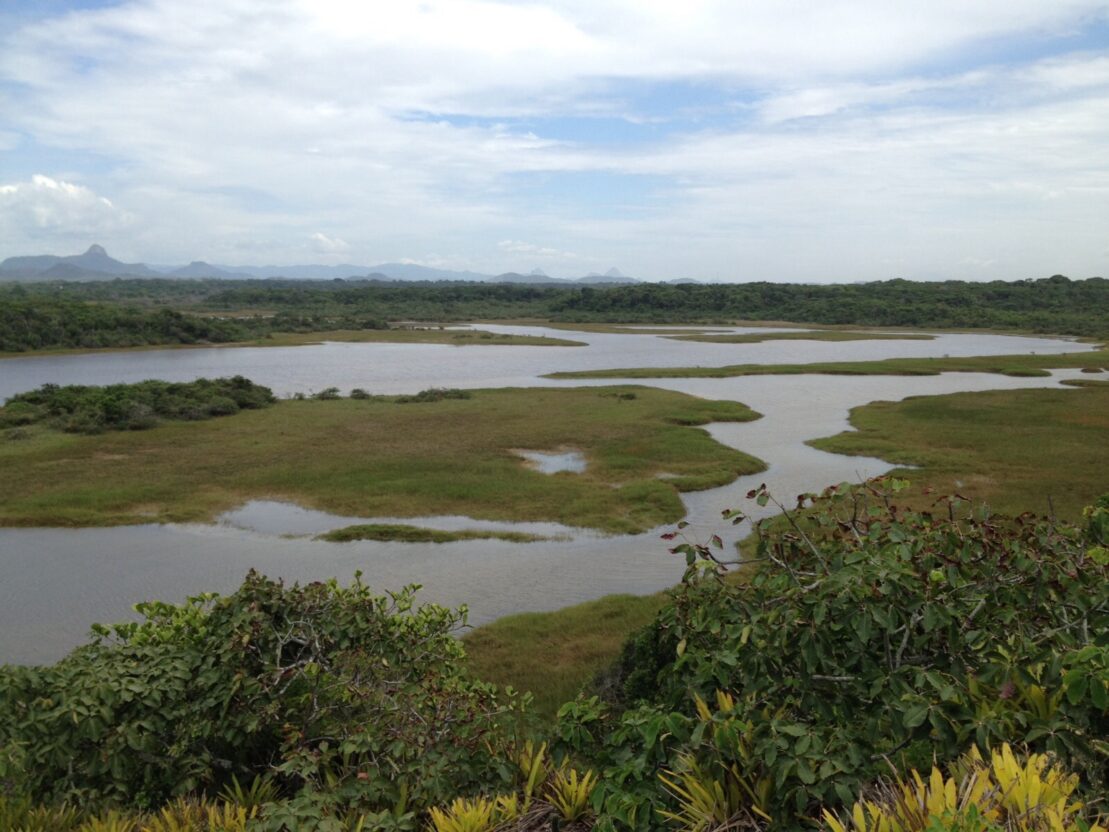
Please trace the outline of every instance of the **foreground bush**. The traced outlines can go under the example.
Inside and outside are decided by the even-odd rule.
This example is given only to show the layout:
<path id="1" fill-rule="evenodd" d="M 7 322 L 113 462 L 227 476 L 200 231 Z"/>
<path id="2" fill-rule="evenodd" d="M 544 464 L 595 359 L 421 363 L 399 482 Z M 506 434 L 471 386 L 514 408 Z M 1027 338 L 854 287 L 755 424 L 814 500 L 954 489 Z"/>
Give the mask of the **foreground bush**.
<path id="1" fill-rule="evenodd" d="M 818 814 L 818 808 L 850 805 L 865 786 L 887 772 L 950 762 L 974 744 L 984 749 L 1009 741 L 1052 756 L 1080 776 L 1087 795 L 1106 794 L 1109 777 L 1109 559 L 1105 550 L 1109 501 L 1090 511 L 1085 529 L 1024 517 L 1013 520 L 960 511 L 955 502 L 941 502 L 937 514 L 903 512 L 875 487 L 831 490 L 783 530 L 763 532 L 755 557 L 760 566 L 746 584 L 722 579 L 715 548 L 682 542 L 673 550 L 689 559 L 687 576 L 654 624 L 627 648 L 618 685 L 629 710 L 616 718 L 596 699 L 564 706 L 559 729 L 563 745 L 589 757 L 604 770 L 598 800 L 613 823 L 647 829 L 660 810 L 674 812 L 695 783 L 737 810 L 784 827 Z M 658 770 L 670 771 L 666 790 L 654 782 Z"/>
<path id="2" fill-rule="evenodd" d="M 872 799 L 856 802 L 847 821 L 825 811 L 825 822 L 832 832 L 940 832 L 945 829 L 966 832 L 991 832 L 995 830 L 1012 830 L 1016 832 L 1105 832 L 1104 828 L 1085 820 L 1083 806 L 1074 796 L 1078 778 L 1063 771 L 1044 755 L 1031 755 L 1025 760 L 1018 759 L 1006 743 L 985 762 L 976 748 L 955 766 L 947 777 L 935 766 L 926 782 L 915 770 L 905 780 L 885 783 L 873 790 Z"/>
<path id="3" fill-rule="evenodd" d="M 99 387 L 93 386 L 47 384 L 33 391 L 12 396 L 0 410 L 0 427 L 27 425 L 42 422 L 68 432 L 97 433 L 106 430 L 134 430 L 152 427 L 162 420 L 199 420 L 234 414 L 240 410 L 266 407 L 275 401 L 272 391 L 241 376 L 228 378 L 202 379 L 185 383 L 173 383 L 155 380 Z"/>
<path id="4" fill-rule="evenodd" d="M 0 667 L 0 787 L 39 801 L 157 808 L 174 795 L 214 794 L 236 777 L 244 783 L 265 775 L 273 776 L 289 803 L 272 811 L 335 816 L 353 810 L 405 813 L 503 778 L 494 753 L 504 743 L 501 722 L 507 711 L 489 687 L 462 678 L 459 663 L 463 648 L 453 634 L 466 615 L 434 605 L 414 606 L 414 588 L 376 597 L 359 580 L 347 589 L 333 582 L 287 587 L 252 573 L 235 595 L 198 597 L 181 606 L 159 603 L 138 605 L 144 622 L 96 628 L 97 639 L 52 667 Z"/>

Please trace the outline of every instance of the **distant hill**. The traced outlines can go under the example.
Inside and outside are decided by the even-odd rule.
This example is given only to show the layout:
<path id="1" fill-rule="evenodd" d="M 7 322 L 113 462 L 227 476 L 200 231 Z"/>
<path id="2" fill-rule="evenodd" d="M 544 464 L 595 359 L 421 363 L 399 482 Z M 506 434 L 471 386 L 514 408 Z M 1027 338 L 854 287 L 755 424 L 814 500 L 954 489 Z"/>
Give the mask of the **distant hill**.
<path id="1" fill-rule="evenodd" d="M 514 272 L 508 272 L 488 279 L 488 282 L 536 285 L 572 285 L 574 281 L 560 278 L 554 278 L 542 273 L 538 273 L 533 272 L 526 275 Z"/>
<path id="2" fill-rule="evenodd" d="M 231 279 L 241 278 L 241 275 L 202 261 L 194 261 L 188 265 L 176 268 L 164 272 L 167 276 L 183 278 L 208 278 Z"/>
<path id="3" fill-rule="evenodd" d="M 570 286 L 575 285 L 594 285 L 637 284 L 643 282 L 637 279 L 623 275 L 618 269 L 613 268 L 604 273 L 592 272 L 583 277 L 575 279 L 550 277 L 540 269 L 535 269 L 527 275 L 511 272 L 499 275 L 490 279 L 489 282 Z"/>
<path id="4" fill-rule="evenodd" d="M 243 266 L 215 264 L 197 260 L 183 266 L 161 265 L 153 267 L 141 263 L 127 264 L 110 257 L 102 246 L 94 244 L 83 254 L 68 256 L 45 255 L 12 257 L 0 262 L 0 280 L 67 281 L 101 280 L 107 276 L 192 278 L 203 279 L 285 278 L 295 280 L 364 279 L 398 281 L 459 281 L 571 286 L 584 284 L 589 285 L 633 284 L 642 282 L 613 268 L 604 273 L 592 273 L 577 279 L 551 277 L 538 267 L 528 274 L 510 272 L 494 276 L 473 271 L 441 269 L 410 263 L 391 262 L 368 266 L 352 264 L 326 265 L 318 264 Z"/>
<path id="5" fill-rule="evenodd" d="M 0 279 L 47 280 L 80 280 L 101 279 L 105 276 L 159 277 L 163 275 L 142 264 L 127 264 L 110 257 L 102 246 L 93 243 L 84 254 L 68 256 L 42 255 L 38 256 L 11 257 L 0 263 Z"/>

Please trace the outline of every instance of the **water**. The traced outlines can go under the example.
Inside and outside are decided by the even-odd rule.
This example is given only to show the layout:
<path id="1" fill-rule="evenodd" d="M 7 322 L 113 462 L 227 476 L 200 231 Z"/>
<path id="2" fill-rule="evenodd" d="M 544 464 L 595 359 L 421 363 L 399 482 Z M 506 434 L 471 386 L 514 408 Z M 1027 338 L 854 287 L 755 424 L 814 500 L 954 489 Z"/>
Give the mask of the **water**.
<path id="1" fill-rule="evenodd" d="M 175 382 L 239 374 L 272 388 L 278 395 L 316 391 L 335 385 L 345 392 L 358 386 L 374 394 L 412 394 L 431 387 L 505 387 L 547 384 L 541 377 L 550 372 L 653 366 L 718 366 L 733 363 L 806 363 L 835 360 L 850 361 L 902 357 L 928 357 L 1071 352 L 1084 347 L 1067 340 L 973 334 L 943 334 L 930 341 L 894 340 L 845 342 L 773 341 L 751 344 L 721 344 L 681 341 L 650 334 L 583 333 L 536 327 L 481 325 L 482 329 L 500 333 L 545 335 L 586 342 L 584 347 L 359 343 L 327 343 L 313 346 L 252 348 L 230 347 L 25 357 L 0 360 L 0 400 L 46 383 L 99 385 L 156 378 Z M 728 328 L 733 332 L 765 332 L 749 328 Z"/>
<path id="2" fill-rule="evenodd" d="M 545 474 L 554 474 L 562 472 L 575 473 L 583 473 L 587 467 L 587 461 L 580 451 L 570 450 L 555 452 L 547 452 L 520 450 L 513 451 L 528 462 L 533 469 Z"/>
<path id="3" fill-rule="evenodd" d="M 225 516 L 215 525 L 151 525 L 101 529 L 0 529 L 0 662 L 36 663 L 55 660 L 84 639 L 90 622 L 131 618 L 131 604 L 148 598 L 178 600 L 201 591 L 232 591 L 250 567 L 288 580 L 349 579 L 360 569 L 370 584 L 385 589 L 420 582 L 423 599 L 453 605 L 469 603 L 474 624 L 522 610 L 549 610 L 616 592 L 649 593 L 676 583 L 683 566 L 659 539 L 662 528 L 640 535 L 611 537 L 549 523 L 494 523 L 462 517 L 390 518 L 339 518 L 282 503 L 253 502 Z M 581 334 L 532 328 L 489 326 L 492 331 L 552 334 L 588 341 L 588 347 L 454 347 L 438 345 L 338 344 L 293 348 L 176 350 L 0 360 L 0 398 L 48 382 L 101 384 L 155 377 L 176 380 L 241 373 L 284 394 L 329 386 L 362 387 L 380 393 L 410 393 L 433 386 L 468 387 L 605 384 L 613 381 L 557 382 L 540 378 L 543 373 L 566 369 L 758 362 L 787 363 L 827 360 L 869 360 L 887 357 L 1070 352 L 1082 348 L 1070 341 L 982 335 L 941 335 L 934 341 L 811 342 L 783 341 L 738 345 L 679 342 L 652 335 Z M 742 496 L 763 481 L 783 500 L 843 480 L 858 480 L 890 470 L 882 460 L 826 454 L 804 445 L 805 440 L 846 430 L 849 408 L 875 400 L 985 389 L 1054 386 L 1059 379 L 1080 377 L 1079 371 L 1061 371 L 1051 378 L 1012 378 L 988 374 L 948 374 L 932 377 L 749 376 L 730 379 L 664 379 L 645 383 L 704 397 L 742 401 L 765 416 L 752 423 L 717 423 L 707 428 L 716 440 L 764 459 L 770 469 L 722 488 L 684 495 L 690 535 L 703 539 L 720 532 L 730 544 L 747 530 L 723 525 L 719 512 L 735 506 L 756 517 L 770 514 Z M 372 520 L 450 529 L 520 530 L 556 539 L 526 545 L 493 540 L 431 544 L 361 541 L 338 544 L 316 541 L 313 536 L 329 529 Z"/>

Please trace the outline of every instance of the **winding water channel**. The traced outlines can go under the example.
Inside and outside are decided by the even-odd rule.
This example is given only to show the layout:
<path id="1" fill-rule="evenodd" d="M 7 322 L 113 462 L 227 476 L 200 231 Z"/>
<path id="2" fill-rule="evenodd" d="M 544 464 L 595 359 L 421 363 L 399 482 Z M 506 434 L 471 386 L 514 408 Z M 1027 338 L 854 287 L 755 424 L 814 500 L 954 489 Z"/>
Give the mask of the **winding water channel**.
<path id="1" fill-rule="evenodd" d="M 150 525 L 96 529 L 0 529 L 0 663 L 51 662 L 85 639 L 90 622 L 129 619 L 133 603 L 147 599 L 179 600 L 201 591 L 232 591 L 249 568 L 290 580 L 349 579 L 360 569 L 370 584 L 381 589 L 421 583 L 423 600 L 469 605 L 473 624 L 523 610 L 550 610 L 615 592 L 649 593 L 674 584 L 682 568 L 658 537 L 664 528 L 633 536 L 611 536 L 545 523 L 495 523 L 455 517 L 407 518 L 339 518 L 285 504 L 255 502 L 228 514 L 214 525 Z M 620 381 L 552 381 L 541 376 L 554 371 L 646 366 L 716 366 L 733 363 L 795 363 L 911 357 L 1075 352 L 1083 347 L 1067 340 L 943 333 L 932 340 L 882 340 L 843 342 L 786 340 L 749 344 L 715 344 L 672 340 L 657 335 L 580 333 L 520 326 L 482 326 L 495 332 L 548 335 L 587 342 L 585 347 L 453 346 L 424 344 L 336 343 L 287 348 L 216 348 L 30 357 L 0 360 L 0 399 L 45 383 L 105 384 L 155 378 L 178 380 L 241 374 L 284 395 L 336 386 L 345 391 L 358 386 L 378 394 L 412 393 L 434 386 L 474 388 L 612 384 Z M 760 510 L 742 494 L 762 481 L 784 499 L 834 483 L 877 475 L 891 468 L 883 460 L 827 454 L 804 445 L 805 440 L 846 430 L 849 408 L 875 400 L 976 390 L 1053 386 L 1079 371 L 1058 371 L 1050 378 L 1013 378 L 991 374 L 953 373 L 930 377 L 752 376 L 723 379 L 667 379 L 634 381 L 707 398 L 739 400 L 764 415 L 753 423 L 717 423 L 706 427 L 716 440 L 764 459 L 770 469 L 721 488 L 683 495 L 693 532 L 705 538 L 716 531 L 730 541 L 746 533 L 720 523 L 720 511 L 735 506 L 757 516 Z M 484 539 L 437 544 L 364 541 L 331 543 L 311 539 L 322 531 L 370 520 L 451 529 L 494 529 L 532 532 L 551 539 L 526 544 Z"/>

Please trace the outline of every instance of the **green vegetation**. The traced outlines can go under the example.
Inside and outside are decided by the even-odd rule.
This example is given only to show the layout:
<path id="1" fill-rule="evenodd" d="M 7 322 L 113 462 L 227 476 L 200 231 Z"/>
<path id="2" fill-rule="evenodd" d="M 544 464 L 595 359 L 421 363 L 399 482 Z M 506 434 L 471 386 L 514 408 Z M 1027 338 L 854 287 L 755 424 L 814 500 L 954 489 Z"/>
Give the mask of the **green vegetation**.
<path id="1" fill-rule="evenodd" d="M 153 428 L 163 420 L 195 421 L 233 414 L 241 410 L 267 407 L 275 402 L 271 389 L 260 386 L 241 376 L 228 378 L 202 379 L 186 383 L 171 383 L 153 380 L 130 384 L 119 384 L 101 387 L 75 385 L 63 386 L 48 384 L 36 390 L 11 397 L 0 409 L 0 428 L 44 424 L 71 433 L 95 434 L 107 430 L 137 430 Z"/>
<path id="2" fill-rule="evenodd" d="M 867 784 L 895 770 L 954 762 L 974 744 L 986 750 L 1008 740 L 1048 754 L 1081 776 L 1086 796 L 1102 795 L 1109 782 L 1109 642 L 1109 497 L 1089 513 L 1083 529 L 1034 520 L 986 519 L 957 501 L 936 516 L 890 507 L 902 484 L 892 481 L 892 494 L 879 487 L 833 489 L 814 503 L 796 527 L 765 532 L 756 551 L 762 566 L 742 585 L 719 580 L 715 549 L 687 544 L 677 546 L 690 565 L 682 584 L 651 626 L 632 641 L 621 662 L 620 693 L 610 717 L 598 700 L 583 700 L 560 711 L 559 735 L 602 771 L 603 805 L 613 814 L 635 812 L 638 823 L 679 796 L 660 792 L 653 778 L 661 767 L 738 797 L 738 812 L 770 815 L 770 828 L 791 828 L 823 807 L 850 806 Z"/>
<path id="3" fill-rule="evenodd" d="M 341 817 L 354 810 L 374 818 L 365 828 L 376 829 L 407 814 L 406 804 L 419 808 L 506 778 L 496 758 L 504 749 L 513 700 L 464 677 L 459 667 L 463 649 L 451 632 L 465 621 L 465 613 L 431 605 L 415 606 L 413 587 L 378 597 L 358 581 L 346 589 L 332 582 L 288 588 L 251 573 L 237 593 L 223 598 L 208 594 L 178 606 L 154 602 L 138 606 L 144 621 L 94 629 L 95 640 L 51 668 L 0 667 L 0 778 L 5 788 L 47 802 L 73 801 L 88 807 L 114 806 L 155 808 L 174 797 L 199 792 L 211 797 L 239 782 L 271 777 L 286 800 L 268 805 L 264 814 L 272 818 L 302 815 L 305 827 L 312 814 Z"/>
<path id="4" fill-rule="evenodd" d="M 384 320 L 343 310 L 313 313 L 296 310 L 218 315 L 118 305 L 110 302 L 86 302 L 53 296 L 43 297 L 22 290 L 0 287 L 0 357 L 35 351 L 74 351 L 162 346 L 200 346 L 223 345 L 260 346 L 295 346 L 332 341 L 408 343 L 441 343 L 459 346 L 484 345 L 579 346 L 581 342 L 555 338 L 498 334 L 477 330 L 452 330 L 439 327 L 389 326 Z"/>
<path id="5" fill-rule="evenodd" d="M 398 406 L 391 398 L 283 401 L 267 409 L 243 411 L 233 419 L 191 423 L 165 423 L 145 432 L 78 436 L 33 427 L 21 441 L 0 442 L 0 525 L 98 525 L 207 520 L 254 497 L 282 499 L 348 516 L 416 517 L 431 514 L 461 514 L 491 520 L 546 520 L 616 532 L 635 532 L 680 519 L 684 511 L 678 492 L 721 485 L 764 467 L 757 459 L 720 445 L 694 426 L 714 421 L 746 421 L 758 416 L 739 403 L 705 400 L 657 389 L 616 387 L 572 389 L 508 389 L 473 391 L 472 397 Z M 585 473 L 546 475 L 529 469 L 513 450 L 572 446 L 579 447 L 590 463 Z"/>
<path id="6" fill-rule="evenodd" d="M 629 368 L 551 373 L 546 377 L 562 379 L 605 378 L 677 378 L 692 377 L 721 378 L 751 375 L 784 375 L 807 374 L 842 375 L 935 375 L 945 372 L 981 372 L 1017 376 L 1048 376 L 1051 369 L 1076 368 L 1095 372 L 1109 368 L 1109 349 L 1101 348 L 1087 351 L 1054 355 L 1045 354 L 928 358 L 895 358 L 873 361 L 820 362 L 804 364 L 743 364 L 709 367 Z"/>
<path id="7" fill-rule="evenodd" d="M 455 388 L 430 388 L 413 395 L 403 395 L 394 397 L 394 401 L 399 404 L 436 402 L 448 400 L 463 400 L 472 398 L 472 392 Z"/>
<path id="8" fill-rule="evenodd" d="M 629 635 L 650 623 L 667 598 L 662 594 L 649 596 L 613 595 L 547 613 L 523 613 L 503 617 L 473 630 L 464 637 L 468 667 L 477 678 L 530 693 L 534 696 L 534 709 L 542 718 L 552 718 L 563 703 L 573 699 L 614 662 Z"/>
<path id="9" fill-rule="evenodd" d="M 1109 485 L 1109 386 L 1072 390 L 1055 389 L 991 391 L 911 398 L 898 402 L 876 402 L 851 410 L 850 421 L 855 430 L 809 442 L 818 449 L 837 453 L 872 456 L 915 468 L 896 472 L 919 485 L 943 494 L 956 492 L 1010 515 L 1030 508 L 1072 519 Z"/>
<path id="10" fill-rule="evenodd" d="M 846 326 L 992 329 L 1071 334 L 1100 338 L 1109 336 L 1104 310 L 1109 307 L 1109 280 L 1098 278 L 1076 281 L 1058 275 L 1043 280 L 922 283 L 900 280 L 848 285 L 745 284 L 572 287 L 461 283 L 395 283 L 364 280 L 327 281 L 122 279 L 83 283 L 54 282 L 0 286 L 0 352 L 57 347 L 114 347 L 156 343 L 219 343 L 257 339 L 269 334 L 384 329 L 393 321 L 534 320 L 581 324 L 630 323 L 725 323 L 736 320 Z M 166 309 L 197 314 L 158 318 Z"/>
<path id="11" fill-rule="evenodd" d="M 25 297 L 0 289 L 0 352 L 18 352 L 55 348 L 118 348 L 157 344 L 177 344 L 224 343 L 251 337 L 252 331 L 245 323 L 183 314 L 170 309 L 142 310 L 132 307 L 75 302 L 51 297 Z"/>
<path id="12" fill-rule="evenodd" d="M 139 811 L 150 829 L 255 832 L 386 830 L 397 832 L 536 832 L 553 828 L 632 832 L 669 828 L 685 832 L 745 828 L 785 832 L 823 820 L 829 832 L 1104 832 L 1093 814 L 1109 780 L 1109 496 L 1085 513 L 1081 527 L 1038 519 L 989 517 L 956 499 L 934 516 L 893 507 L 905 484 L 890 480 L 808 496 L 806 510 L 787 531 L 759 525 L 758 568 L 744 584 L 722 580 L 719 549 L 682 542 L 674 548 L 689 564 L 682 581 L 626 649 L 599 696 L 564 703 L 554 724 L 532 721 L 525 699 L 475 681 L 464 673 L 464 643 L 450 636 L 466 613 L 415 604 L 411 589 L 377 597 L 359 582 L 345 589 L 332 582 L 287 588 L 252 574 L 233 596 L 140 605 L 143 622 L 94 629 L 94 640 L 51 668 L 0 667 L 0 756 L 0 813 L 16 828 L 135 830 Z M 210 810 L 248 814 L 226 822 L 180 815 Z M 151 825 L 166 800 L 165 814 L 178 825 Z M 76 826 L 92 815 L 115 826 Z M 911 773 L 935 765 L 927 781 Z"/>
<path id="13" fill-rule="evenodd" d="M 345 542 L 363 540 L 441 543 L 468 540 L 486 540 L 493 539 L 519 543 L 532 542 L 549 539 L 542 536 L 514 531 L 474 530 L 448 531 L 401 524 L 360 524 L 345 527 L 327 532 L 318 536 L 318 539 L 334 542 Z"/>
<path id="14" fill-rule="evenodd" d="M 864 340 L 933 340 L 935 336 L 921 333 L 899 333 L 865 332 L 830 329 L 821 329 L 796 332 L 776 332 L 733 334 L 688 334 L 668 336 L 675 340 L 715 343 L 758 343 L 775 340 L 808 340 L 834 342 L 842 342 Z"/>

